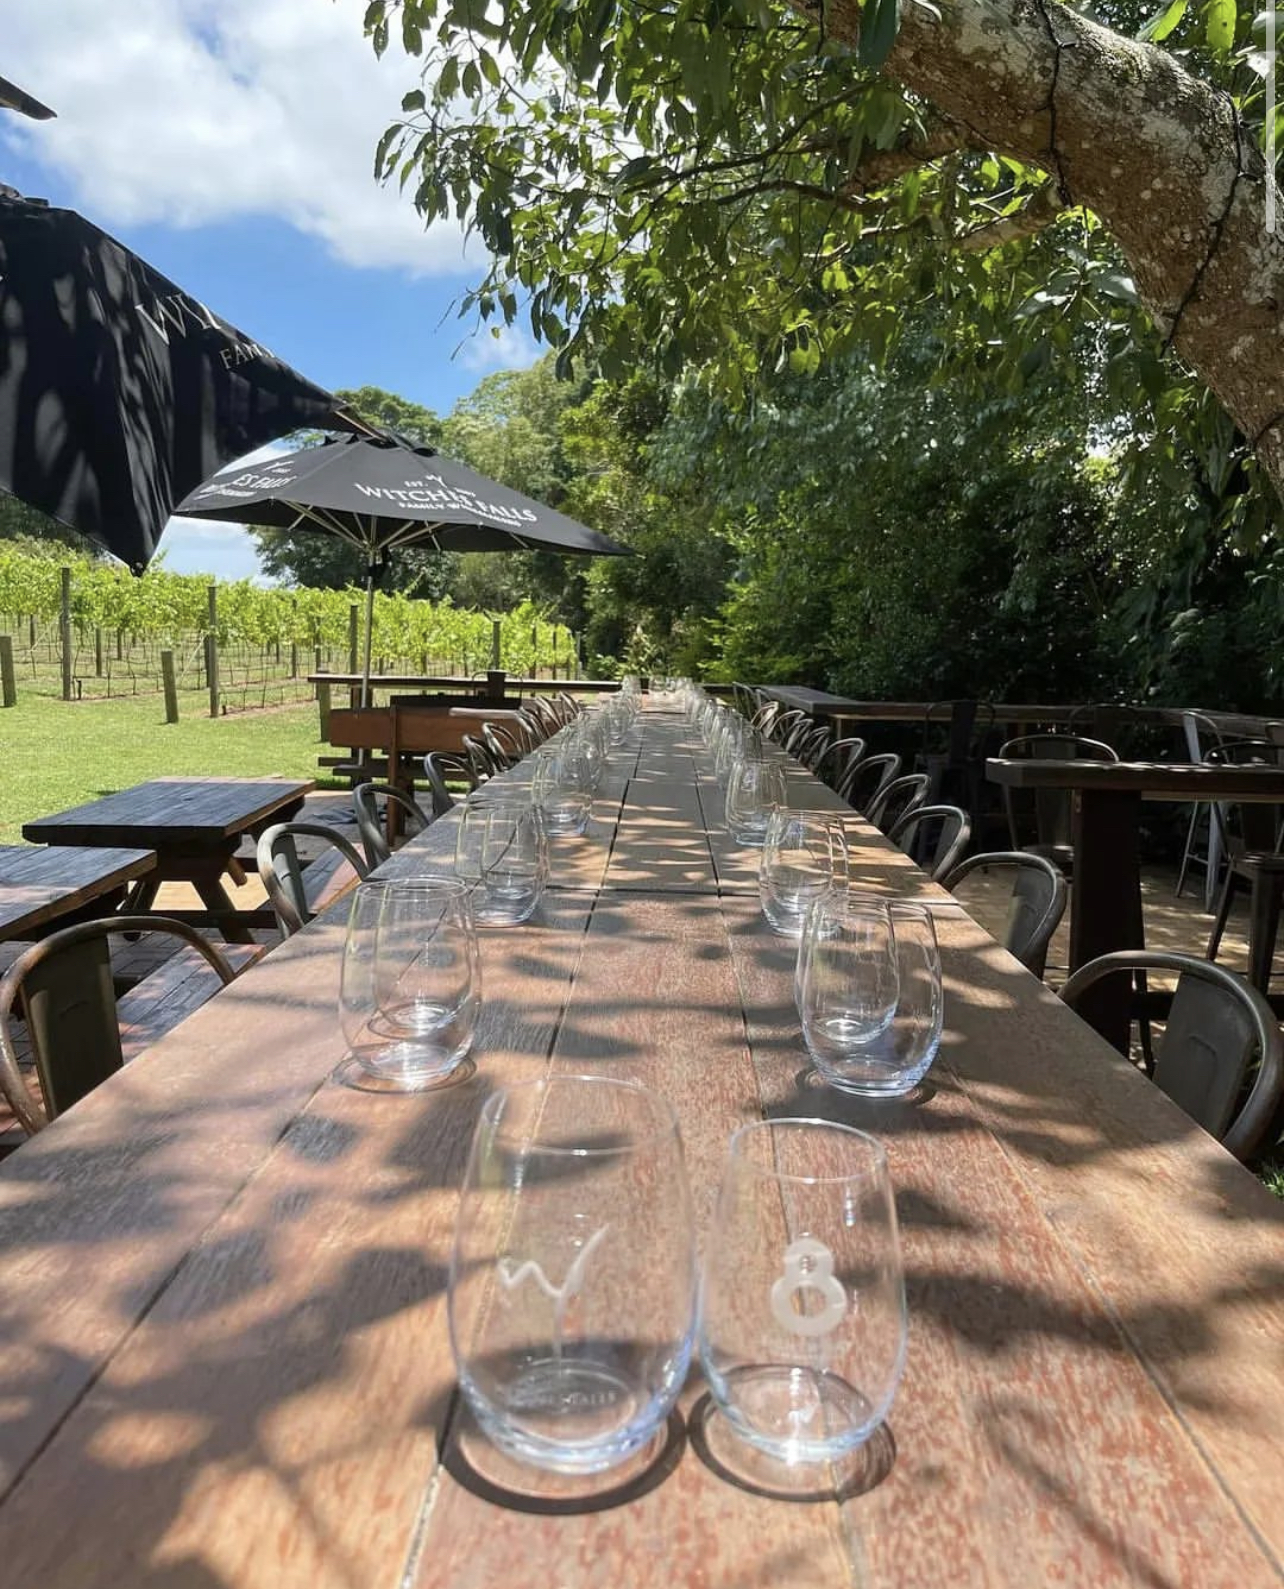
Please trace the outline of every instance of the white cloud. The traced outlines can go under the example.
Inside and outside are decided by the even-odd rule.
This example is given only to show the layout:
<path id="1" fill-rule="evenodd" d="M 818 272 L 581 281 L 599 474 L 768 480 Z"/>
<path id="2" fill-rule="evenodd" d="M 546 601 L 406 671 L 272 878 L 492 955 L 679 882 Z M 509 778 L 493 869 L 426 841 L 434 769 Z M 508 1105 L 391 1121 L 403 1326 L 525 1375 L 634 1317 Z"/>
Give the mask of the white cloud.
<path id="1" fill-rule="evenodd" d="M 419 275 L 475 271 L 458 225 L 438 224 L 426 233 L 406 193 L 374 184 L 373 153 L 384 127 L 398 114 L 402 93 L 416 85 L 416 64 L 394 48 L 379 62 L 362 32 L 363 0 L 129 0 L 43 0 L 6 7 L 3 73 L 57 110 L 58 119 L 41 124 L 6 115 L 0 136 L 21 144 L 68 183 L 70 195 L 56 194 L 106 226 L 151 223 L 192 226 L 245 217 L 274 216 L 321 240 L 339 261 L 357 267 L 397 267 Z"/>
<path id="2" fill-rule="evenodd" d="M 466 335 L 459 345 L 456 357 L 463 368 L 476 372 L 524 369 L 535 363 L 548 349 L 536 342 L 532 336 L 518 324 L 494 327 L 486 324 Z"/>

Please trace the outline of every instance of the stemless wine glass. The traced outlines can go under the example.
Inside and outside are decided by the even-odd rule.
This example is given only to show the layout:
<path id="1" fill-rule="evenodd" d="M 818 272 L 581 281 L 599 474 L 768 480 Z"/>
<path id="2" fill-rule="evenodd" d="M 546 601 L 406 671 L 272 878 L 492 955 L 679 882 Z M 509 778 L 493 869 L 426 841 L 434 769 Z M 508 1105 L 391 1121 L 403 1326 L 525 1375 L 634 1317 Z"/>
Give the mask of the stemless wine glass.
<path id="1" fill-rule="evenodd" d="M 890 905 L 898 971 L 898 997 L 892 1021 L 869 1043 L 842 1056 L 817 1057 L 818 1068 L 830 1084 L 852 1093 L 893 1096 L 909 1092 L 927 1074 L 937 1054 L 943 1025 L 943 1000 L 939 952 L 931 913 L 924 904 L 898 900 Z"/>
<path id="2" fill-rule="evenodd" d="M 796 988 L 804 1040 L 823 1077 L 834 1081 L 855 1068 L 894 1018 L 900 989 L 892 918 L 887 901 L 848 890 L 835 889 L 819 897 L 809 909 L 799 948 Z"/>
<path id="3" fill-rule="evenodd" d="M 786 791 L 783 767 L 778 760 L 744 754 L 732 766 L 727 787 L 726 808 L 727 825 L 732 835 L 740 844 L 761 846 L 765 837 L 768 818 L 773 807 L 786 804 Z"/>
<path id="4" fill-rule="evenodd" d="M 549 836 L 582 835 L 587 828 L 593 803 L 593 777 L 588 757 L 574 740 L 543 746 L 536 752 L 532 777 L 532 799 L 542 812 L 545 830 Z"/>
<path id="5" fill-rule="evenodd" d="M 714 1399 L 735 1433 L 768 1456 L 791 1465 L 834 1461 L 864 1443 L 886 1417 L 902 1373 L 906 1341 L 906 1311 L 896 1215 L 884 1150 L 874 1138 L 849 1127 L 813 1119 L 778 1119 L 747 1125 L 732 1136 L 703 1267 L 699 1332 L 700 1354 Z"/>
<path id="6" fill-rule="evenodd" d="M 644 1447 L 666 1422 L 688 1370 L 694 1329 L 695 1259 L 692 1216 L 677 1120 L 666 1101 L 637 1083 L 607 1077 L 566 1075 L 513 1085 L 488 1098 L 475 1131 L 457 1223 L 449 1283 L 450 1334 L 462 1388 L 481 1426 L 501 1449 L 518 1458 L 563 1472 L 588 1473 L 612 1467 Z"/>
<path id="7" fill-rule="evenodd" d="M 513 926 L 530 918 L 539 903 L 547 878 L 547 845 L 540 810 L 532 804 L 503 801 L 475 800 L 470 797 L 461 813 L 456 842 L 456 874 L 472 886 L 473 912 L 478 926 Z"/>
<path id="8" fill-rule="evenodd" d="M 760 861 L 759 892 L 764 915 L 774 931 L 785 936 L 800 938 L 808 909 L 814 901 L 832 887 L 846 888 L 848 877 L 848 851 L 840 819 L 826 813 L 793 810 L 779 805 L 769 815 Z"/>
<path id="9" fill-rule="evenodd" d="M 341 1020 L 354 1058 L 371 1074 L 412 1088 L 433 1085 L 455 1070 L 472 1047 L 481 995 L 480 962 L 467 889 L 455 878 L 420 876 L 363 882 L 353 900 L 341 974 Z"/>

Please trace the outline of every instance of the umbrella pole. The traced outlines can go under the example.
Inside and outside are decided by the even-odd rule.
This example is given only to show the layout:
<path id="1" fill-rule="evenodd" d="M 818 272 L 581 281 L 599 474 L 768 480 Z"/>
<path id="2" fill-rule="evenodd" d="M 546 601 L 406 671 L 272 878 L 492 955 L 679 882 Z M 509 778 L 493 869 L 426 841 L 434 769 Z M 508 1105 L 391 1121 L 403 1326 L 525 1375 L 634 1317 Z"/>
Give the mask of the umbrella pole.
<path id="1" fill-rule="evenodd" d="M 377 569 L 373 559 L 368 565 L 367 573 L 363 659 L 363 666 L 360 701 L 361 707 L 368 707 L 371 703 L 372 635 L 375 585 Z"/>

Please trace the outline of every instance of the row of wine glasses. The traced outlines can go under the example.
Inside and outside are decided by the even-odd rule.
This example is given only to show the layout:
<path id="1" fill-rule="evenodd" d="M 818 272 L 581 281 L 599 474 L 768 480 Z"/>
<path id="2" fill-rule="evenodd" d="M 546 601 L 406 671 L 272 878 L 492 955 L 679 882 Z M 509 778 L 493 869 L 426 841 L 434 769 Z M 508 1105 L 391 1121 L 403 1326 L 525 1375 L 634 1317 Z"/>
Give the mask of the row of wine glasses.
<path id="1" fill-rule="evenodd" d="M 863 1132 L 818 1120 L 769 1120 L 745 1126 L 731 1137 L 703 1265 L 699 1266 L 678 1121 L 664 1099 L 633 1081 L 568 1074 L 505 1088 L 488 1098 L 475 1131 L 454 1242 L 449 1285 L 450 1331 L 460 1382 L 479 1423 L 499 1447 L 519 1459 L 571 1474 L 600 1471 L 622 1462 L 656 1437 L 671 1413 L 697 1348 L 715 1401 L 736 1437 L 787 1466 L 830 1462 L 859 1447 L 886 1417 L 900 1377 L 905 1352 L 906 1314 L 895 1208 L 883 1148 Z"/>

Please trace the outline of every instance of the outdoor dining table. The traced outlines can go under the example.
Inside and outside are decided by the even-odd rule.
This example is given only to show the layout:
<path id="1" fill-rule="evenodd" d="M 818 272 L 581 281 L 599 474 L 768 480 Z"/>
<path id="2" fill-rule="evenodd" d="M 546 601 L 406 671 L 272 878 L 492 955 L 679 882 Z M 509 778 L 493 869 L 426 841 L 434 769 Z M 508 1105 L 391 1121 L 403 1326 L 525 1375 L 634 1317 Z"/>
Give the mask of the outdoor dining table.
<path id="1" fill-rule="evenodd" d="M 129 886 L 150 875 L 156 867 L 156 856 L 153 850 L 70 846 L 0 846 L 0 941 L 33 937 L 53 924 L 67 925 L 88 915 L 108 913 L 122 901 Z"/>
<path id="2" fill-rule="evenodd" d="M 904 1102 L 866 1102 L 816 1086 L 808 1074 L 792 1003 L 793 945 L 768 932 L 757 904 L 753 858 L 726 837 L 719 793 L 697 737 L 680 716 L 649 708 L 613 757 L 588 835 L 556 842 L 551 886 L 530 923 L 482 934 L 484 1000 L 473 1074 L 439 1091 L 397 1096 L 346 1084 L 336 1012 L 343 912 L 322 916 L 0 1166 L 0 1553 L 5 1580 L 53 1589 L 367 1589 L 598 1589 L 1061 1584 L 1278 1585 L 1284 1551 L 1284 1208 L 870 827 L 846 814 L 862 886 L 929 902 L 942 944 L 946 1035 L 928 1085 Z M 570 1480 L 500 1459 L 471 1423 L 456 1382 L 445 1321 L 448 1259 L 468 1141 L 482 1101 L 496 1086 L 556 1071 L 633 1076 L 666 1095 L 681 1121 L 698 1238 L 703 1241 L 729 1133 L 762 1116 L 817 1115 L 875 1130 L 887 1147 L 901 1221 L 910 1321 L 906 1376 L 859 1488 L 785 1503 L 731 1480 L 706 1444 L 707 1388 L 693 1372 L 661 1455 L 641 1471 Z M 391 858 L 389 876 L 450 865 L 454 812 Z M 789 800 L 841 811 L 833 796 L 793 768 Z"/>
<path id="3" fill-rule="evenodd" d="M 200 924 L 215 924 L 229 942 L 251 942 L 251 927 L 275 925 L 271 911 L 239 911 L 224 888 L 223 877 L 230 876 L 239 886 L 246 875 L 235 854 L 246 836 L 255 837 L 273 822 L 289 820 L 299 812 L 313 782 L 256 778 L 175 778 L 155 780 L 23 825 L 23 836 L 31 842 L 62 846 L 117 846 L 155 851 L 155 867 L 135 887 L 127 904 L 131 910 L 149 910 L 161 883 L 178 880 L 192 885 L 206 908 L 201 912 L 171 910 L 169 914 Z"/>

